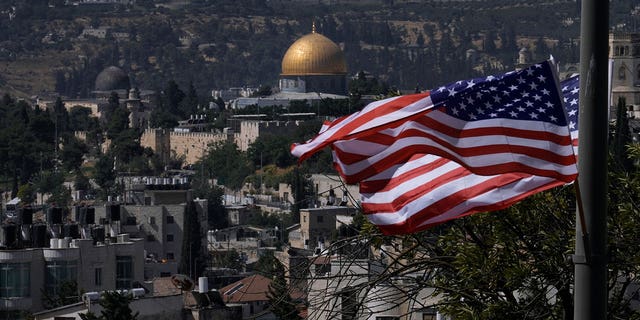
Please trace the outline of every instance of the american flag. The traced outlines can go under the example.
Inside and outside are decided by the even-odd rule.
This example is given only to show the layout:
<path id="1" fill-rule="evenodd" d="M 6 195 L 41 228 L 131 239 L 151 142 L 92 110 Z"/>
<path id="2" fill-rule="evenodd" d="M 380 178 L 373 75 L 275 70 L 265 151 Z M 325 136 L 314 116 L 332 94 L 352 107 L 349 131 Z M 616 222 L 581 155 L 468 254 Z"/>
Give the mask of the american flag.
<path id="1" fill-rule="evenodd" d="M 453 161 L 430 154 L 413 154 L 408 161 L 393 161 L 397 159 L 384 143 L 379 143 L 376 148 L 367 142 L 370 151 L 369 155 L 352 153 L 348 156 L 353 158 L 360 157 L 362 161 L 371 156 L 386 155 L 387 167 L 382 166 L 380 161 L 371 161 L 378 164 L 379 173 L 368 175 L 366 170 L 358 174 L 368 177 L 360 182 L 360 188 L 363 210 L 371 222 L 377 225 L 386 234 L 399 234 L 416 232 L 447 221 L 479 212 L 491 211 L 505 208 L 533 194 L 564 184 L 564 182 L 556 179 L 526 174 L 510 173 L 488 176 L 475 174 Z M 578 128 L 577 124 L 577 98 L 579 82 L 576 76 L 562 82 L 562 89 L 567 110 L 567 118 L 574 143 L 577 149 Z M 341 148 L 349 150 L 358 149 L 358 140 L 338 141 L 334 145 L 334 159 L 337 169 L 344 168 L 340 155 L 345 153 L 335 152 Z M 378 141 L 390 141 L 392 137 L 377 137 Z"/>
<path id="2" fill-rule="evenodd" d="M 304 159 L 327 145 L 333 145 L 344 166 L 338 168 L 348 183 L 354 183 L 382 170 L 390 161 L 396 163 L 405 160 L 417 153 L 434 154 L 456 161 L 476 174 L 489 175 L 512 172 L 518 172 L 550 177 L 567 182 L 575 180 L 577 173 L 572 145 L 559 88 L 549 62 L 544 62 L 520 71 L 502 75 L 457 82 L 440 88 L 431 93 L 403 96 L 372 103 L 360 112 L 350 115 L 306 143 L 292 145 L 292 154 Z M 358 139 L 358 143 L 347 149 L 341 147 L 338 141 Z M 368 156 L 365 160 L 351 154 Z M 379 151 L 381 143 L 385 153 Z M 387 159 L 391 153 L 394 159 Z"/>
<path id="3" fill-rule="evenodd" d="M 360 182 L 363 208 L 370 220 L 388 234 L 416 232 L 442 222 L 477 212 L 504 208 L 532 194 L 575 179 L 575 161 L 569 140 L 567 129 L 571 122 L 567 122 L 554 77 L 548 64 L 542 63 L 523 70 L 502 75 L 457 82 L 421 96 L 406 96 L 403 101 L 411 103 L 415 114 L 401 118 L 393 115 L 404 111 L 394 98 L 391 109 L 383 101 L 362 111 L 333 123 L 325 132 L 304 145 L 311 150 L 332 143 L 336 167 L 348 182 Z M 559 166 L 567 170 L 554 173 L 533 166 L 548 164 L 550 159 L 561 159 L 567 163 Z M 375 119 L 372 114 L 388 120 L 371 125 L 366 118 Z M 495 136 L 509 136 L 507 143 L 497 144 Z M 531 140 L 546 140 L 549 136 L 551 141 L 531 147 Z M 469 150 L 490 149 L 486 152 L 469 155 Z M 502 164 L 494 158 L 496 154 L 506 160 Z M 559 154 L 548 151 L 555 148 L 563 150 Z M 416 105 L 426 108 L 426 112 L 417 111 Z M 464 167 L 448 158 L 464 163 Z M 538 128 L 540 123 L 544 123 L 542 130 Z M 514 157 L 521 160 L 510 162 Z M 345 140 L 335 139 L 341 135 Z"/>

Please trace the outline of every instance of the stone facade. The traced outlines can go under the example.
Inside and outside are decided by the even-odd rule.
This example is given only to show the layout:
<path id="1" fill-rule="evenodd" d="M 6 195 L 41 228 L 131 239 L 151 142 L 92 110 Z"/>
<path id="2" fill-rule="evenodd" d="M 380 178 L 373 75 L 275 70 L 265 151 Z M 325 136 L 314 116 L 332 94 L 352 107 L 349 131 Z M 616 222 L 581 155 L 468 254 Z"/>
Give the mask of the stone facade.
<path id="1" fill-rule="evenodd" d="M 164 161 L 168 160 L 172 155 L 177 157 L 184 156 L 187 165 L 196 163 L 206 151 L 208 146 L 219 142 L 229 141 L 233 141 L 241 151 L 246 151 L 250 145 L 261 135 L 269 134 L 280 135 L 285 135 L 291 132 L 297 128 L 301 122 L 299 121 L 267 121 L 245 120 L 240 120 L 233 122 L 237 128 L 231 129 L 227 129 L 222 132 L 177 132 L 164 129 L 146 129 L 139 140 L 142 147 L 148 147 L 161 156 Z"/>
<path id="2" fill-rule="evenodd" d="M 619 96 L 626 98 L 626 104 L 632 108 L 634 112 L 640 113 L 640 33 L 626 33 L 622 34 L 616 33 L 611 33 L 609 39 L 609 57 L 613 60 L 613 64 L 611 72 L 611 106 L 617 106 Z"/>

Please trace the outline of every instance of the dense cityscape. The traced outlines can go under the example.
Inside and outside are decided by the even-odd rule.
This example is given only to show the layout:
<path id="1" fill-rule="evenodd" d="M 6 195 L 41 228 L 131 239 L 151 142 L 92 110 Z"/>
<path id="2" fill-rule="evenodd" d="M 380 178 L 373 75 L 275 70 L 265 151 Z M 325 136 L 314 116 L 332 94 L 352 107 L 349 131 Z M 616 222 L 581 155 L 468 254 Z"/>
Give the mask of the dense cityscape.
<path id="1" fill-rule="evenodd" d="M 393 180 L 380 188 L 375 179 L 396 164 L 395 179 L 416 156 L 397 153 L 374 165 L 369 176 L 349 171 L 387 149 L 378 149 L 392 134 L 382 130 L 371 137 L 355 134 L 329 147 L 300 156 L 294 149 L 327 130 L 339 130 L 340 122 L 393 99 L 454 97 L 459 88 L 486 85 L 486 92 L 505 90 L 482 99 L 536 105 L 531 119 L 546 112 L 542 104 L 553 105 L 541 65 L 552 55 L 558 103 L 563 96 L 570 147 L 577 154 L 578 74 L 580 70 L 580 1 L 442 1 L 347 0 L 293 1 L 11 0 L 0 3 L 0 259 L 0 319 L 348 319 L 405 320 L 512 319 L 574 319 L 574 252 L 576 244 L 576 191 L 565 181 L 548 182 L 492 205 L 473 201 L 471 181 L 459 179 L 451 194 L 464 193 L 463 200 L 445 206 L 435 193 L 419 194 L 433 202 L 433 216 L 414 229 L 389 228 L 375 192 L 390 192 Z M 624 0 L 610 2 L 608 57 L 610 61 L 608 157 L 607 312 L 611 319 L 640 319 L 640 256 L 634 246 L 640 237 L 640 145 L 640 4 Z M 414 194 L 391 202 L 405 210 L 423 188 L 444 189 L 443 176 L 404 187 Z M 481 91 L 455 102 L 463 110 L 482 98 Z M 469 113 L 474 119 L 494 110 L 488 104 Z M 503 180 L 486 191 L 509 189 Z M 529 84 L 519 75 L 534 74 Z M 509 89 L 522 97 L 510 98 Z"/>

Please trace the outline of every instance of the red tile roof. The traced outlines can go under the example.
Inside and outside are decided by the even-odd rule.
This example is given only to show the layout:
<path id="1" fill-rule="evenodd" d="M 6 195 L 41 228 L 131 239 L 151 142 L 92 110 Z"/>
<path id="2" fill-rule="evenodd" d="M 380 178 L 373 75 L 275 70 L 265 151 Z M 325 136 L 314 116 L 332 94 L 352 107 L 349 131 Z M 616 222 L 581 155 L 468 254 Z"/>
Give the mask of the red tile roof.
<path id="1" fill-rule="evenodd" d="M 223 299 L 227 303 L 244 303 L 258 301 L 269 301 L 267 294 L 269 290 L 269 286 L 272 280 L 260 275 L 253 275 L 228 285 L 220 289 L 219 291 Z"/>

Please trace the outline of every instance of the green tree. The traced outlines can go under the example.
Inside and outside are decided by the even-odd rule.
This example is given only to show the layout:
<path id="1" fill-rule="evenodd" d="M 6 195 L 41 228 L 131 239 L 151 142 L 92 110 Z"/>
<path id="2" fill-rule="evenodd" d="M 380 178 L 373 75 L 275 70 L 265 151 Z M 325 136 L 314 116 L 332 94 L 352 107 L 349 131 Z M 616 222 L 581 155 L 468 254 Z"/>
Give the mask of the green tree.
<path id="1" fill-rule="evenodd" d="M 20 199 L 22 203 L 26 204 L 30 204 L 34 202 L 36 198 L 36 195 L 34 187 L 29 183 L 28 183 L 21 185 L 19 188 L 16 196 Z"/>
<path id="2" fill-rule="evenodd" d="M 185 208 L 184 223 L 184 229 L 182 245 L 182 255 L 178 269 L 179 273 L 188 275 L 193 279 L 197 278 L 200 275 L 204 268 L 206 260 L 202 256 L 202 250 L 200 226 L 201 224 L 194 200 L 190 201 Z"/>
<path id="3" fill-rule="evenodd" d="M 61 159 L 65 170 L 68 171 L 78 170 L 82 164 L 83 160 L 83 156 L 88 152 L 88 147 L 83 142 L 76 138 L 72 136 L 70 136 L 65 143 L 62 150 L 61 155 Z"/>
<path id="4" fill-rule="evenodd" d="M 284 271 L 284 266 L 274 257 L 272 258 L 267 258 L 269 263 L 264 266 L 272 268 L 271 281 L 267 295 L 270 305 L 269 310 L 275 314 L 279 319 L 294 320 L 302 319 L 290 294 L 289 286 L 287 284 Z"/>
<path id="5" fill-rule="evenodd" d="M 129 305 L 133 298 L 129 293 L 122 293 L 115 291 L 106 291 L 101 294 L 99 303 L 103 310 L 101 311 L 99 316 L 97 316 L 91 312 L 88 312 L 84 314 L 80 314 L 81 319 L 86 320 L 136 320 L 138 316 L 139 312 L 133 313 Z"/>
<path id="6" fill-rule="evenodd" d="M 115 183 L 116 173 L 114 169 L 114 163 L 112 158 L 106 155 L 101 155 L 96 163 L 95 168 L 94 180 L 101 188 L 103 192 L 103 197 L 106 199 L 108 195 L 112 195 L 115 187 Z"/>
<path id="7" fill-rule="evenodd" d="M 628 145 L 632 142 L 631 133 L 629 126 L 629 120 L 628 118 L 626 102 L 624 97 L 620 97 L 618 101 L 616 113 L 616 121 L 615 130 L 613 138 L 612 148 L 613 160 L 614 160 L 612 169 L 620 171 L 631 171 L 633 164 L 629 156 L 627 150 Z"/>
<path id="8" fill-rule="evenodd" d="M 51 309 L 76 303 L 81 301 L 81 293 L 75 281 L 62 281 L 56 289 L 55 294 L 50 294 L 47 290 L 41 289 L 42 294 L 43 304 L 46 309 Z"/>
<path id="9" fill-rule="evenodd" d="M 86 107 L 78 106 L 73 106 L 69 112 L 69 127 L 71 131 L 85 131 L 89 130 L 94 123 L 95 119 L 91 117 L 91 109 Z"/>
<path id="10" fill-rule="evenodd" d="M 218 183 L 232 189 L 240 189 L 244 184 L 245 178 L 250 175 L 253 171 L 243 152 L 239 150 L 236 144 L 229 141 L 225 141 L 209 146 L 208 152 L 203 159 L 204 172 L 207 173 L 207 177 L 218 179 Z"/>

